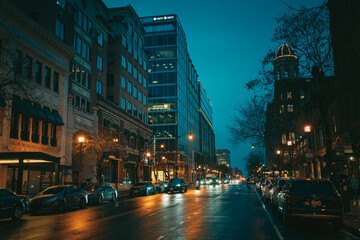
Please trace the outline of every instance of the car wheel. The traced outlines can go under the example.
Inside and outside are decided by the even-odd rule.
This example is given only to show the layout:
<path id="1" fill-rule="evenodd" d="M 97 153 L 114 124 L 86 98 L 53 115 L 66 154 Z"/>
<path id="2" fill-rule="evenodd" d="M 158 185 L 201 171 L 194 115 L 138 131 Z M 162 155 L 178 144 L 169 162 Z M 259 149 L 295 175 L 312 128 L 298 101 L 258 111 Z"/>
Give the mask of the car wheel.
<path id="1" fill-rule="evenodd" d="M 116 200 L 116 194 L 114 192 L 112 195 L 112 202 L 115 202 Z"/>
<path id="2" fill-rule="evenodd" d="M 86 199 L 85 198 L 81 198 L 80 201 L 80 208 L 85 209 L 86 207 Z"/>
<path id="3" fill-rule="evenodd" d="M 14 208 L 11 218 L 15 221 L 17 221 L 21 219 L 23 211 L 23 207 L 24 206 L 18 205 Z"/>
<path id="4" fill-rule="evenodd" d="M 65 203 L 62 201 L 61 200 L 58 204 L 57 208 L 58 212 L 63 212 L 65 209 Z"/>
<path id="5" fill-rule="evenodd" d="M 102 199 L 102 195 L 98 195 L 97 201 L 98 205 L 101 205 L 103 201 Z"/>

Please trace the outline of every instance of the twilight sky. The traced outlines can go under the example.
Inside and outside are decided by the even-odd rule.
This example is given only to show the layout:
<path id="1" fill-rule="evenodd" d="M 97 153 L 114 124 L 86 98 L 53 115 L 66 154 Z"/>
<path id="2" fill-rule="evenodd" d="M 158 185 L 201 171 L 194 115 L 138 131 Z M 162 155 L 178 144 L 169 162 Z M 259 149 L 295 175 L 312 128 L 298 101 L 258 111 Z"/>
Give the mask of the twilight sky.
<path id="1" fill-rule="evenodd" d="M 261 62 L 268 49 L 276 47 L 281 43 L 273 44 L 271 40 L 276 23 L 274 18 L 282 16 L 288 9 L 285 3 L 297 9 L 301 4 L 308 7 L 319 5 L 324 0 L 204 0 L 103 0 L 108 7 L 118 7 L 131 5 L 140 17 L 171 14 L 177 14 L 179 18 L 186 35 L 189 54 L 203 84 L 213 104 L 213 115 L 216 146 L 217 149 L 228 148 L 231 152 L 232 167 L 238 167 L 245 173 L 245 165 L 243 159 L 251 150 L 251 143 L 245 143 L 234 146 L 226 140 L 228 135 L 226 127 L 235 106 L 248 100 L 250 95 L 245 88 L 245 83 L 257 77 L 257 74 L 261 67 Z"/>

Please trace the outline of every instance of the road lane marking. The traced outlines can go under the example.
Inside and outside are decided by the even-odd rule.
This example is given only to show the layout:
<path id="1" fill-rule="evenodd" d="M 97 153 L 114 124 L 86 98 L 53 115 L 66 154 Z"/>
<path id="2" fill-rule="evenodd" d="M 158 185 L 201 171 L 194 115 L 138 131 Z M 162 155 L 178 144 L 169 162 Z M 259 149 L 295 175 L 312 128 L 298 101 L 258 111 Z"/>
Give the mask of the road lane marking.
<path id="1" fill-rule="evenodd" d="M 266 207 L 263 202 L 262 202 L 260 197 L 257 191 L 253 189 L 255 192 L 258 198 L 261 203 L 263 208 L 267 215 L 274 229 L 280 240 L 284 240 L 284 239 L 274 222 L 270 214 L 267 210 Z"/>
<path id="2" fill-rule="evenodd" d="M 350 237 L 354 239 L 360 239 L 349 232 L 343 229 L 342 230 L 343 232 Z"/>
<path id="3" fill-rule="evenodd" d="M 155 240 L 160 240 L 164 238 L 164 236 L 160 236 Z"/>
<path id="4" fill-rule="evenodd" d="M 167 209 L 163 209 L 158 211 L 157 211 L 147 215 L 149 217 L 154 215 L 158 213 L 160 213 L 166 210 Z"/>

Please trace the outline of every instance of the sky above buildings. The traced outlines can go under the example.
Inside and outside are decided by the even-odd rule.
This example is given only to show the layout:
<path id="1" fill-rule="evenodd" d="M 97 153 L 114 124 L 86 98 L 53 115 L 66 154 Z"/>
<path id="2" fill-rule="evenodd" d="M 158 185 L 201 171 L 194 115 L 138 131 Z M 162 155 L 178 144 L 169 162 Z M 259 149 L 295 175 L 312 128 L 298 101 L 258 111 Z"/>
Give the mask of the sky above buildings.
<path id="1" fill-rule="evenodd" d="M 251 96 L 245 88 L 245 83 L 256 78 L 261 67 L 261 62 L 267 51 L 281 45 L 271 41 L 276 24 L 275 17 L 281 17 L 288 9 L 288 5 L 297 8 L 301 5 L 309 7 L 319 5 L 324 0 L 255 0 L 251 1 L 247 0 L 103 0 L 108 7 L 118 7 L 131 5 L 140 17 L 158 15 L 177 14 L 179 18 L 186 35 L 189 54 L 213 105 L 213 112 L 214 128 L 216 139 L 216 148 L 221 149 L 225 148 L 231 150 L 231 157 L 232 167 L 237 167 L 244 171 L 245 167 L 244 157 L 251 151 L 251 143 L 243 143 L 235 146 L 227 141 L 228 135 L 227 127 L 230 123 L 231 116 L 236 106 L 247 101 Z"/>

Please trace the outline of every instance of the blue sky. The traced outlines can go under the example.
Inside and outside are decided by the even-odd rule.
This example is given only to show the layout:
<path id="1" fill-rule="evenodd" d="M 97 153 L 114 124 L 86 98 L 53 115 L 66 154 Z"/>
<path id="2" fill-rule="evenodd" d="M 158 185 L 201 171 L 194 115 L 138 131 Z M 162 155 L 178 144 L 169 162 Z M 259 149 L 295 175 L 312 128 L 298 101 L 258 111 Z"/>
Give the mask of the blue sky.
<path id="1" fill-rule="evenodd" d="M 156 15 L 177 14 L 179 17 L 187 38 L 188 49 L 194 65 L 204 86 L 213 104 L 213 115 L 217 149 L 228 148 L 231 152 L 232 166 L 244 170 L 243 158 L 251 151 L 251 143 L 245 143 L 234 146 L 226 140 L 228 135 L 226 127 L 229 123 L 230 116 L 236 106 L 247 101 L 251 97 L 245 88 L 245 82 L 256 78 L 261 66 L 262 59 L 270 48 L 275 48 L 279 45 L 271 42 L 273 32 L 276 26 L 275 18 L 283 15 L 288 9 L 285 3 L 297 9 L 300 5 L 311 6 L 319 5 L 324 0 L 289 0 L 285 1 L 277 0 L 148 0 L 103 0 L 108 7 L 118 7 L 131 5 L 140 17 Z"/>

